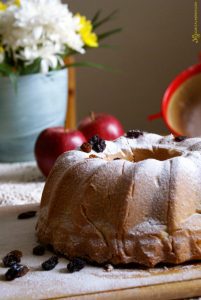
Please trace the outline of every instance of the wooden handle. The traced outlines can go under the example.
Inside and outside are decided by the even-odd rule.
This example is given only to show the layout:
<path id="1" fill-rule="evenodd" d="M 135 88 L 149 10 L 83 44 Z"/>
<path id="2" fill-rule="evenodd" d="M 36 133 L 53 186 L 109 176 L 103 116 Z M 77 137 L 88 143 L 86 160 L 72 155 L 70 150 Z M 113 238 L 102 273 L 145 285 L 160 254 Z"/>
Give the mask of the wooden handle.
<path id="1" fill-rule="evenodd" d="M 65 126 L 66 129 L 75 129 L 76 127 L 76 75 L 75 68 L 71 67 L 67 70 L 69 71 L 68 84 L 68 101 L 66 117 Z M 75 62 L 73 57 L 68 57 L 66 60 L 66 64 L 69 65 Z"/>

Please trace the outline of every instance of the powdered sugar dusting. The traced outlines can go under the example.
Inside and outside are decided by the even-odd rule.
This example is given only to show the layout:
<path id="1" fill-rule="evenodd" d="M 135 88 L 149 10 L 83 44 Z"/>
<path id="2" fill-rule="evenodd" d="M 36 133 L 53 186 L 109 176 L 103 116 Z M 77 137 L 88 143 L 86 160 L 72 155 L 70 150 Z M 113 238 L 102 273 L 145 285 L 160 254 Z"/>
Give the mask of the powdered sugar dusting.
<path id="1" fill-rule="evenodd" d="M 45 183 L 45 179 L 42 175 L 34 162 L 32 163 L 18 163 L 8 164 L 4 163 L 0 164 L 0 206 L 11 205 L 17 205 L 33 203 L 39 203 L 41 198 L 42 191 Z"/>
<path id="2" fill-rule="evenodd" d="M 115 269 L 109 273 L 105 272 L 102 267 L 96 267 L 88 266 L 78 273 L 68 274 L 66 270 L 67 260 L 61 258 L 59 263 L 55 269 L 49 272 L 42 271 L 39 265 L 52 254 L 48 253 L 41 257 L 32 256 L 32 249 L 37 243 L 34 230 L 36 218 L 27 220 L 17 220 L 18 213 L 35 208 L 31 206 L 5 209 L 1 207 L 0 214 L 0 257 L 2 257 L 11 250 L 16 249 L 22 250 L 23 254 L 22 263 L 27 264 L 31 270 L 25 277 L 17 279 L 12 282 L 5 282 L 2 275 L 8 270 L 0 266 L 0 282 L 1 290 L 0 299 L 38 299 L 59 297 L 105 291 L 110 290 L 153 285 L 168 282 L 174 282 L 192 279 L 201 278 L 201 264 L 187 265 L 179 266 L 171 268 L 163 267 L 152 269 L 142 269 L 138 268 L 128 269 Z"/>

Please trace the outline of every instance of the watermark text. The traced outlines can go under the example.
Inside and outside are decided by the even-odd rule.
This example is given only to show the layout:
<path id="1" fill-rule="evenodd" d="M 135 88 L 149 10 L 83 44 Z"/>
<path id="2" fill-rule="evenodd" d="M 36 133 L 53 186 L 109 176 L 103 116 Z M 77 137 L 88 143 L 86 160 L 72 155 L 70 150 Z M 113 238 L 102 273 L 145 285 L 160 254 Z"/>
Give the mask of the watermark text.
<path id="1" fill-rule="evenodd" d="M 194 30 L 192 36 L 192 42 L 196 43 L 197 44 L 199 43 L 201 36 L 201 34 L 199 32 L 199 3 L 198 1 L 200 0 L 194 0 Z"/>

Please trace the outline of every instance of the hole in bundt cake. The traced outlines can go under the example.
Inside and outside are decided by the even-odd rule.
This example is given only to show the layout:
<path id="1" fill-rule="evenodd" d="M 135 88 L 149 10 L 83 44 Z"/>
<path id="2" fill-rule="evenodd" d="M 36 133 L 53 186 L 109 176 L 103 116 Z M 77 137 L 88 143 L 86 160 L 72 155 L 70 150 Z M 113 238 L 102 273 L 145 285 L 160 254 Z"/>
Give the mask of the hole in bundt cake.
<path id="1" fill-rule="evenodd" d="M 133 155 L 134 153 L 134 162 L 139 162 L 148 159 L 155 159 L 161 161 L 167 160 L 176 157 L 181 156 L 182 153 L 178 151 L 173 149 L 159 148 L 153 147 L 153 149 L 152 150 L 148 149 L 135 149 Z"/>

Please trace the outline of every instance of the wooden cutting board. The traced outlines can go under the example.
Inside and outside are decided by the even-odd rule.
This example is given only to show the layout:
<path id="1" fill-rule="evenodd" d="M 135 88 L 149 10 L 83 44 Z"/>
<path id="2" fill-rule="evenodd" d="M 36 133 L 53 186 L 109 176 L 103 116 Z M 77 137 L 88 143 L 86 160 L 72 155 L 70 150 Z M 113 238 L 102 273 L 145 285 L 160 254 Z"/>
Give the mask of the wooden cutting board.
<path id="1" fill-rule="evenodd" d="M 22 262 L 30 267 L 30 272 L 25 276 L 10 282 L 4 281 L 4 275 L 7 269 L 0 265 L 0 299 L 24 299 L 75 299 L 86 300 L 113 299 L 117 300 L 128 299 L 149 300 L 166 299 L 180 299 L 197 296 L 201 296 L 201 263 L 188 264 L 171 268 L 163 267 L 152 269 L 116 269 L 109 273 L 100 268 L 88 266 L 79 272 L 68 274 L 66 268 L 67 260 L 61 258 L 59 263 L 54 270 L 47 272 L 41 270 L 41 263 L 48 258 L 51 254 L 47 252 L 43 257 L 37 257 L 32 255 L 32 249 L 37 243 L 34 230 L 37 219 L 37 217 L 27 220 L 18 220 L 17 217 L 19 213 L 29 210 L 38 210 L 38 206 L 21 206 L 0 208 L 0 256 L 1 258 L 10 251 L 17 249 L 23 252 L 23 257 Z"/>

